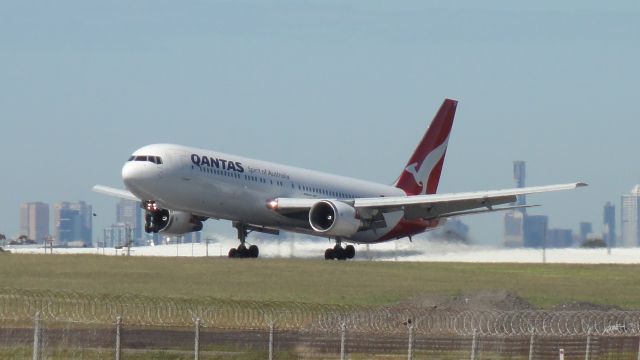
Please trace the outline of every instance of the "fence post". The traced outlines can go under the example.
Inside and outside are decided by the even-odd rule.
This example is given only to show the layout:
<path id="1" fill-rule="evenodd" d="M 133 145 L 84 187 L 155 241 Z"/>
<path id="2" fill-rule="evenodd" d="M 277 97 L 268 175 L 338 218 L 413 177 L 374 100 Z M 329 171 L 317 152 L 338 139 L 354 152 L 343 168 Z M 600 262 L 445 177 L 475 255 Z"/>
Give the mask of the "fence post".
<path id="1" fill-rule="evenodd" d="M 274 334 L 274 322 L 272 321 L 270 321 L 269 326 L 269 353 L 268 358 L 269 360 L 273 360 Z"/>
<path id="2" fill-rule="evenodd" d="M 346 338 L 346 324 L 343 322 L 341 325 L 341 339 L 340 354 L 340 358 L 341 360 L 345 360 L 346 358 L 345 348 Z"/>
<path id="3" fill-rule="evenodd" d="M 41 350 L 42 341 L 41 337 L 42 333 L 41 328 L 41 317 L 40 312 L 35 313 L 34 325 L 34 329 L 33 352 L 33 360 L 41 360 Z"/>
<path id="4" fill-rule="evenodd" d="M 414 326 L 409 321 L 408 328 L 409 333 L 408 350 L 408 360 L 412 360 L 413 358 L 413 334 Z"/>
<path id="5" fill-rule="evenodd" d="M 589 328 L 588 330 L 587 337 L 585 355 L 585 360 L 589 360 L 590 356 L 590 351 L 591 333 L 591 329 Z"/>
<path id="6" fill-rule="evenodd" d="M 477 333 L 476 329 L 474 329 L 473 334 L 472 342 L 470 359 L 473 360 L 475 360 L 476 356 L 475 352 L 476 352 Z"/>
<path id="7" fill-rule="evenodd" d="M 195 360 L 199 360 L 199 352 L 200 332 L 200 327 L 201 321 L 198 317 L 195 321 L 195 330 L 194 351 L 194 358 Z"/>
<path id="8" fill-rule="evenodd" d="M 530 338 L 529 355 L 529 360 L 533 360 L 534 354 L 534 347 L 535 335 L 535 331 L 532 331 Z"/>
<path id="9" fill-rule="evenodd" d="M 121 358 L 121 337 L 122 317 L 117 315 L 116 320 L 116 341 L 115 358 L 116 360 L 120 360 Z"/>

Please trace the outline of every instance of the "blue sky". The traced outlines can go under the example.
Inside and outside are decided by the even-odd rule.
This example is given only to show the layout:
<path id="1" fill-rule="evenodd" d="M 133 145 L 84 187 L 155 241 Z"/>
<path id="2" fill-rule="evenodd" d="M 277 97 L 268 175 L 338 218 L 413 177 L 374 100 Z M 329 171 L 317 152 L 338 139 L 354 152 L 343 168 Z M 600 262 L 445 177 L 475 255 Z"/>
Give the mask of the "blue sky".
<path id="1" fill-rule="evenodd" d="M 460 100 L 441 181 L 441 192 L 513 187 L 512 160 L 527 160 L 528 186 L 584 180 L 592 186 L 579 191 L 530 197 L 530 203 L 545 204 L 531 212 L 551 215 L 550 226 L 576 229 L 579 221 L 592 221 L 599 232 L 604 202 L 613 201 L 619 209 L 619 197 L 640 182 L 640 170 L 635 161 L 640 126 L 639 93 L 640 69 L 640 2 L 544 1 L 529 3 L 505 1 L 351 1 L 226 1 L 174 2 L 170 1 L 54 2 L 0 1 L 0 147 L 3 165 L 0 232 L 12 235 L 19 231 L 19 203 L 29 201 L 87 200 L 96 210 L 95 235 L 114 220 L 114 200 L 89 191 L 95 183 L 121 187 L 120 166 L 137 147 L 156 142 L 180 143 L 387 183 L 395 180 L 444 96 Z M 502 240 L 502 215 L 465 217 L 477 242 L 498 243 Z M 212 222 L 209 231 L 230 231 L 230 223 Z"/>

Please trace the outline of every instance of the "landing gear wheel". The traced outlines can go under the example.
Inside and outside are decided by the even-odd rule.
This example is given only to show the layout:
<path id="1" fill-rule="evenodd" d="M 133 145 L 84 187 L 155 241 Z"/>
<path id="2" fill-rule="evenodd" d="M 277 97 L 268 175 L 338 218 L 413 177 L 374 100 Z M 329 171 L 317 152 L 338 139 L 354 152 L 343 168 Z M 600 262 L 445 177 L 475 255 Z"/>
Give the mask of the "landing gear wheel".
<path id="1" fill-rule="evenodd" d="M 345 251 L 340 245 L 336 245 L 333 249 L 335 256 L 336 259 L 339 260 L 345 260 L 347 259 L 347 255 Z"/>
<path id="2" fill-rule="evenodd" d="M 248 256 L 248 250 L 244 244 L 240 244 L 237 249 L 238 257 L 243 258 L 249 257 Z"/>
<path id="3" fill-rule="evenodd" d="M 259 254 L 259 248 L 255 245 L 251 245 L 248 250 L 248 256 L 252 258 L 257 258 Z"/>
<path id="4" fill-rule="evenodd" d="M 335 254 L 333 249 L 331 248 L 327 248 L 325 252 L 325 260 L 334 260 L 335 258 Z"/>
<path id="5" fill-rule="evenodd" d="M 350 259 L 354 258 L 355 254 L 355 249 L 353 245 L 348 245 L 345 248 L 346 259 Z"/>

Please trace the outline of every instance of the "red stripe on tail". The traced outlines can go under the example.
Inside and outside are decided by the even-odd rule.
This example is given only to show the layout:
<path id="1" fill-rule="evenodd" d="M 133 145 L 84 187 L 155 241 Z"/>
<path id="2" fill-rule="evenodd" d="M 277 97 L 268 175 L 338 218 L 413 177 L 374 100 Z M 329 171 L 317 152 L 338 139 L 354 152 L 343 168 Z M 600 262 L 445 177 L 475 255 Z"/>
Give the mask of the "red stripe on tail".
<path id="1" fill-rule="evenodd" d="M 404 190 L 407 195 L 432 194 L 436 193 L 444 161 L 449 136 L 452 126 L 455 114 L 457 104 L 457 100 L 445 99 L 426 132 L 404 169 L 395 185 L 397 187 Z"/>

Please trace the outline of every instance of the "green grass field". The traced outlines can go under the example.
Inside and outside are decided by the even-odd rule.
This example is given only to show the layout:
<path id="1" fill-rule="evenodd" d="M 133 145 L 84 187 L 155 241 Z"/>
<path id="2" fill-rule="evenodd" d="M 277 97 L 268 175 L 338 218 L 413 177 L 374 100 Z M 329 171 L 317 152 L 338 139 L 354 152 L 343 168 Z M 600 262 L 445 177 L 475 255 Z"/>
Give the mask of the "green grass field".
<path id="1" fill-rule="evenodd" d="M 28 255 L 0 254 L 0 287 L 37 290 L 69 290 L 100 294 L 131 294 L 194 299 L 206 297 L 260 301 L 290 301 L 323 304 L 374 305 L 393 303 L 425 294 L 451 296 L 489 289 L 503 289 L 519 295 L 537 307 L 548 308 L 561 303 L 578 302 L 613 305 L 626 309 L 640 309 L 638 286 L 640 282 L 640 265 L 481 264 L 461 263 L 343 262 L 294 259 L 262 259 L 190 258 L 122 257 L 87 255 Z"/>

